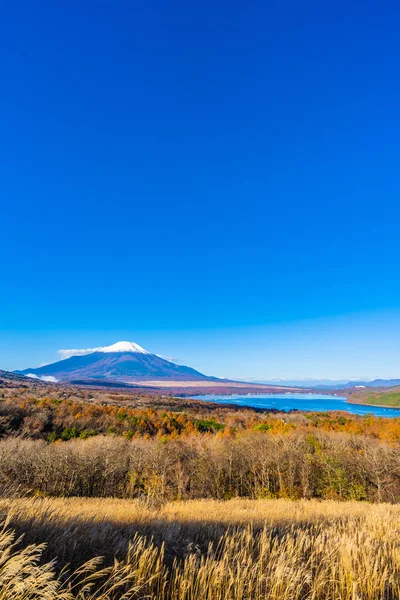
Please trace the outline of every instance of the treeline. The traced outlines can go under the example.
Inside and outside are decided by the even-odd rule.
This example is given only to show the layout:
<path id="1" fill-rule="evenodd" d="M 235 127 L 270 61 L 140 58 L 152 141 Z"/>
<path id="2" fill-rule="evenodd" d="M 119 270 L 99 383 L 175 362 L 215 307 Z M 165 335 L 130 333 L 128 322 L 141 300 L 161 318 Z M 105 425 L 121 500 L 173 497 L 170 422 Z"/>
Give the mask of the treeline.
<path id="1" fill-rule="evenodd" d="M 226 499 L 234 497 L 265 498 L 327 498 L 343 500 L 400 501 L 400 446 L 386 444 L 368 436 L 327 432 L 310 433 L 293 429 L 290 433 L 273 435 L 267 431 L 248 431 L 234 437 L 221 437 L 209 435 L 192 435 L 173 440 L 155 438 L 126 440 L 121 437 L 99 436 L 86 440 L 73 440 L 58 444 L 50 444 L 39 440 L 7 439 L 0 441 L 0 487 L 16 486 L 23 493 L 66 497 L 71 496 L 140 498 L 153 502 L 163 502 L 171 500 L 205 498 Z"/>
<path id="2" fill-rule="evenodd" d="M 122 435 L 128 439 L 137 436 L 178 436 L 182 434 L 217 432 L 225 429 L 225 424 L 220 423 L 217 418 L 208 411 L 183 411 L 177 410 L 173 411 L 153 408 L 133 408 L 119 404 L 105 403 L 80 402 L 75 400 L 43 397 L 44 398 L 0 399 L 0 437 L 18 434 L 27 437 L 46 440 L 52 442 L 69 440 L 73 438 L 85 439 L 99 434 L 114 435 Z M 179 409 L 179 399 L 175 407 Z"/>
<path id="3" fill-rule="evenodd" d="M 51 442 L 66 441 L 76 438 L 85 439 L 99 435 L 122 436 L 128 439 L 143 437 L 155 437 L 169 440 L 192 435 L 215 434 L 220 437 L 235 436 L 246 430 L 262 431 L 274 434 L 288 433 L 295 429 L 306 432 L 321 431 L 366 435 L 392 443 L 400 443 L 400 418 L 385 419 L 370 415 L 360 416 L 336 412 L 324 413 L 281 413 L 230 407 L 175 398 L 160 399 L 168 405 L 168 409 L 160 408 L 155 399 L 152 407 L 135 407 L 128 403 L 143 401 L 127 396 L 110 396 L 119 403 L 99 401 L 81 401 L 65 397 L 2 397 L 0 392 L 0 438 L 17 435 L 25 438 L 42 439 Z"/>

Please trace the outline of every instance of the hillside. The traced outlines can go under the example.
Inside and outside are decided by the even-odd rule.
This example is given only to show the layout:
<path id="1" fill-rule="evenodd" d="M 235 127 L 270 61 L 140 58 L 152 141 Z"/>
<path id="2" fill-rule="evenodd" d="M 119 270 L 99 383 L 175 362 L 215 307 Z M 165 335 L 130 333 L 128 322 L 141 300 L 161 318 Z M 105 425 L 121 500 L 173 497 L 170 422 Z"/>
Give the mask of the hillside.
<path id="1" fill-rule="evenodd" d="M 31 385 L 32 381 L 30 381 L 23 375 L 0 369 L 0 387 L 4 386 L 8 386 L 21 385 L 26 387 Z M 37 383 L 40 384 L 45 385 L 40 379 Z"/>
<path id="2" fill-rule="evenodd" d="M 400 386 L 399 386 L 386 390 L 373 390 L 369 389 L 351 392 L 348 398 L 348 403 L 362 404 L 374 406 L 382 406 L 394 408 L 400 408 Z"/>

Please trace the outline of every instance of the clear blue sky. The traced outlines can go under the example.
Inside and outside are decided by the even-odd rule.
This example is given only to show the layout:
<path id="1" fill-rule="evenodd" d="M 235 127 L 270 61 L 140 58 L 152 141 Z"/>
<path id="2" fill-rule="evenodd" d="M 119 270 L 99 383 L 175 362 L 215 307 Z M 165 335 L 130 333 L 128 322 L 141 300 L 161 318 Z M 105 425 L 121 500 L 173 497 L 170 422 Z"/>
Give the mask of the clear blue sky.
<path id="1" fill-rule="evenodd" d="M 399 4 L 394 2 L 206 1 L 197 4 L 182 1 L 32 2 L 23 1 L 2 6 L 0 24 L 1 61 L 0 368 L 21 368 L 55 360 L 59 348 L 100 346 L 125 338 L 217 375 L 244 377 L 343 376 L 400 376 L 400 207 L 400 77 Z"/>

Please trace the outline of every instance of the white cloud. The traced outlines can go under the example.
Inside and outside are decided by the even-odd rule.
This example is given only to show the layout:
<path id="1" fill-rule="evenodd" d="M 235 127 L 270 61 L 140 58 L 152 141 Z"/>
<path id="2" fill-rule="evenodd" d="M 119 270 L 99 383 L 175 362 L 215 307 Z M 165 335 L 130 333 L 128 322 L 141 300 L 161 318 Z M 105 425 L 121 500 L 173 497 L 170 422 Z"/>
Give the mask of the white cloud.
<path id="1" fill-rule="evenodd" d="M 134 342 L 121 341 L 116 343 L 109 346 L 98 347 L 94 348 L 78 349 L 64 349 L 58 350 L 58 352 L 64 360 L 73 356 L 82 356 L 97 352 L 109 353 L 120 352 L 131 352 L 143 354 L 150 354 L 146 350 Z"/>
<path id="2" fill-rule="evenodd" d="M 58 354 L 64 359 L 70 358 L 72 356 L 81 356 L 90 354 L 97 351 L 101 351 L 103 349 L 101 348 L 89 348 L 87 349 L 62 349 L 58 350 Z"/>
<path id="3" fill-rule="evenodd" d="M 58 382 L 58 378 L 57 380 L 54 376 L 36 376 L 38 375 L 31 373 L 29 373 L 25 376 L 34 379 L 40 380 L 46 382 L 50 382 L 54 383 Z"/>

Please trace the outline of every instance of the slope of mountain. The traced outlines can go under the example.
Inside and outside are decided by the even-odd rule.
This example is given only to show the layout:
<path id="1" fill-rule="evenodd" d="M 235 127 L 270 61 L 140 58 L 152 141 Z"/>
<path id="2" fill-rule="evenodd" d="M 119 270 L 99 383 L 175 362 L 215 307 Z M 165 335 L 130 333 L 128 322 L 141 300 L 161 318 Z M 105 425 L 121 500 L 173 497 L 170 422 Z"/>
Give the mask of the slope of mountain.
<path id="1" fill-rule="evenodd" d="M 207 376 L 187 366 L 178 365 L 146 351 L 138 345 L 131 342 L 119 342 L 110 346 L 99 348 L 87 354 L 78 354 L 57 362 L 37 368 L 26 369 L 17 373 L 39 377 L 53 377 L 61 381 L 88 380 L 101 380 L 125 382 L 160 380 L 187 381 L 218 381 L 217 378 Z"/>
<path id="2" fill-rule="evenodd" d="M 26 382 L 26 378 L 24 376 L 17 374 L 13 372 L 7 371 L 0 369 L 0 384 L 6 381 L 9 382 L 21 383 Z"/>

